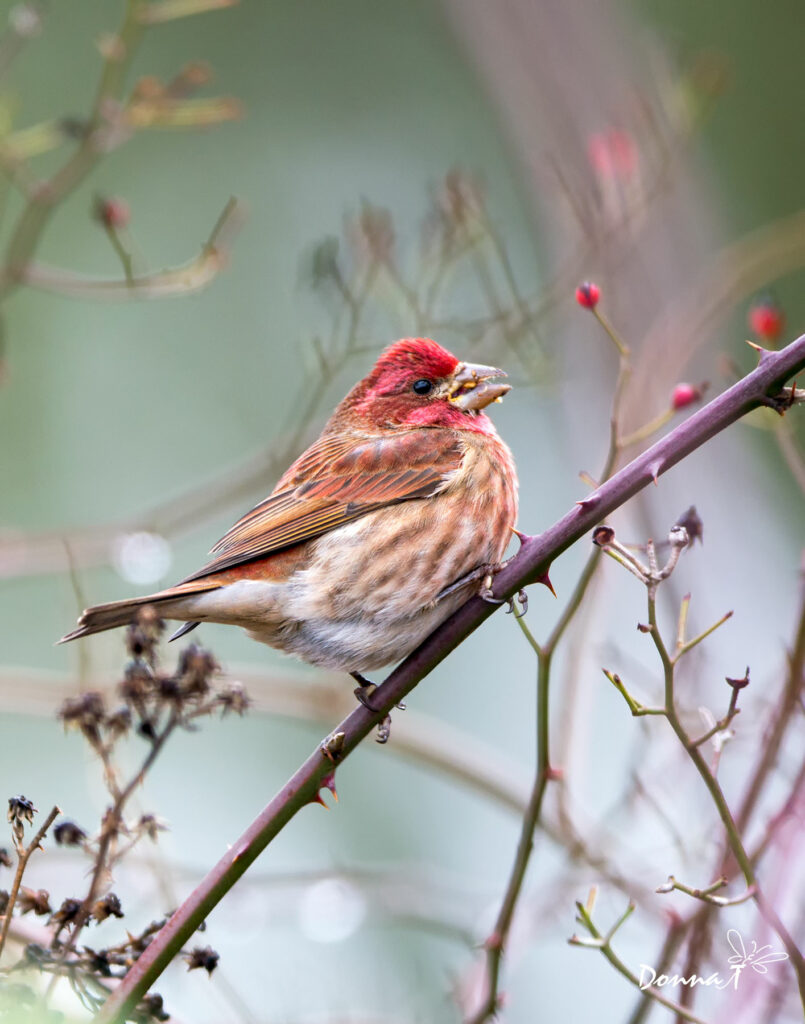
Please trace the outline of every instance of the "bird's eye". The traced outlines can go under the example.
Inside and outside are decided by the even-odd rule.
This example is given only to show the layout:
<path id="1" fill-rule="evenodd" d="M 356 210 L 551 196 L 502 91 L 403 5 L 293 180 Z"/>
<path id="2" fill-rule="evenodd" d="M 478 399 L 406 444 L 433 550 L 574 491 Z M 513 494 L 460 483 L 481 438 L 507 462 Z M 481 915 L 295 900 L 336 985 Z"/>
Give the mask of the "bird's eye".
<path id="1" fill-rule="evenodd" d="M 413 391 L 417 394 L 423 396 L 428 394 L 432 391 L 434 386 L 432 381 L 425 379 L 419 379 L 413 385 Z"/>

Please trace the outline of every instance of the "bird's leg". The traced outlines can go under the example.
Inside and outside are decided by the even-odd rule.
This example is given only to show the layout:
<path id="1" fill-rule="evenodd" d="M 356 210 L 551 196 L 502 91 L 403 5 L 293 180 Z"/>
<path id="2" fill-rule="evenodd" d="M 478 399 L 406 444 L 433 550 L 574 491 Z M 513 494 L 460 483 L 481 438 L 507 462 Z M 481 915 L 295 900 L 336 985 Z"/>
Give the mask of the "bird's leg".
<path id="1" fill-rule="evenodd" d="M 372 695 L 377 688 L 376 684 L 367 679 L 360 672 L 351 672 L 350 675 L 358 684 L 354 691 L 354 694 L 358 701 L 371 712 L 375 712 L 378 710 L 372 704 L 370 699 Z"/>
<path id="2" fill-rule="evenodd" d="M 478 596 L 483 600 L 489 603 L 497 605 L 507 603 L 505 599 L 495 598 L 492 587 L 494 575 L 502 569 L 504 565 L 500 564 L 491 568 L 484 577 L 481 587 L 478 592 Z"/>
<path id="3" fill-rule="evenodd" d="M 371 696 L 378 687 L 359 672 L 351 672 L 350 675 L 360 684 L 355 688 L 354 693 L 359 702 L 371 712 L 376 713 L 379 709 L 375 708 L 371 702 Z M 376 742 L 384 744 L 389 740 L 391 725 L 391 716 L 387 714 L 378 724 Z M 401 702 L 395 705 L 399 710 L 405 710 L 406 705 Z"/>
<path id="4" fill-rule="evenodd" d="M 488 576 L 493 567 L 490 563 L 485 563 L 461 577 L 438 593 L 434 599 L 429 603 L 428 607 L 433 607 L 440 601 L 461 589 L 476 581 L 481 580 Z"/>
<path id="5" fill-rule="evenodd" d="M 372 695 L 377 688 L 377 685 L 367 679 L 359 672 L 351 672 L 350 675 L 359 683 L 358 687 L 354 690 L 354 694 L 360 703 L 364 705 L 369 711 L 376 712 L 379 710 L 373 706 L 370 699 Z M 398 710 L 406 710 L 406 706 L 404 702 L 400 702 L 395 705 Z"/>
<path id="6" fill-rule="evenodd" d="M 391 726 L 391 716 L 387 714 L 377 726 L 377 731 L 376 742 L 380 744 L 385 744 L 388 740 L 390 736 Z"/>
<path id="7" fill-rule="evenodd" d="M 521 589 L 517 594 L 508 599 L 508 605 L 507 614 L 513 613 L 517 619 L 526 614 L 528 609 L 528 595 L 525 589 Z M 521 609 L 518 614 L 515 602 L 519 602 Z"/>
<path id="8" fill-rule="evenodd" d="M 508 564 L 508 559 L 506 562 L 492 563 L 484 563 L 457 580 L 441 591 L 433 600 L 428 607 L 434 607 L 439 601 L 474 582 L 481 580 L 482 584 L 478 594 L 483 600 L 496 604 L 502 604 L 506 601 L 494 597 L 492 590 L 493 577 L 498 573 Z"/>

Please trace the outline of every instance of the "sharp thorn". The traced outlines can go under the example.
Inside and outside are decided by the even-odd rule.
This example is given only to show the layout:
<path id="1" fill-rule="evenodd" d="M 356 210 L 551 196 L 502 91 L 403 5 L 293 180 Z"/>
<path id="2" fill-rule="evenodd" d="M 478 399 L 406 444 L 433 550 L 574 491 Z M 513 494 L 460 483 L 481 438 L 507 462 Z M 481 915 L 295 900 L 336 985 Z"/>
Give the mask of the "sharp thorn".
<path id="1" fill-rule="evenodd" d="M 322 778 L 320 789 L 326 788 L 332 793 L 335 801 L 338 802 L 338 796 L 335 783 L 335 771 L 333 770 Z"/>
<path id="2" fill-rule="evenodd" d="M 748 340 L 746 342 L 751 348 L 757 352 L 758 356 L 759 364 L 769 357 L 772 353 L 771 351 L 758 344 Z"/>
<path id="3" fill-rule="evenodd" d="M 536 578 L 536 582 L 546 586 L 556 599 L 557 595 L 550 579 L 548 569 L 545 572 Z"/>

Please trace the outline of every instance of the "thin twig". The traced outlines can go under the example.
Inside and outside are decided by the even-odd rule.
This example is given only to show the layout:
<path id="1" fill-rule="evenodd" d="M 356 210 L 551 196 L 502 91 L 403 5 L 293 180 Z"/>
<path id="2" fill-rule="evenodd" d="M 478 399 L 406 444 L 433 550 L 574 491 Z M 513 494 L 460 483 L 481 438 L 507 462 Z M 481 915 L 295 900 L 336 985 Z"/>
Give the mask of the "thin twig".
<path id="1" fill-rule="evenodd" d="M 579 920 L 591 934 L 593 940 L 584 940 L 574 936 L 569 940 L 571 944 L 598 949 L 615 969 L 646 996 L 675 1013 L 681 1018 L 694 1024 L 705 1024 L 702 1020 L 680 1005 L 664 997 L 651 986 L 643 986 L 638 978 L 615 953 L 610 943 L 615 933 L 635 908 L 631 902 L 621 917 L 605 935 L 601 933 L 593 921 L 589 910 L 582 903 L 577 903 L 579 914 Z"/>
<path id="2" fill-rule="evenodd" d="M 13 911 L 19 891 L 23 876 L 29 860 L 34 851 L 40 848 L 41 843 L 54 820 L 61 812 L 59 806 L 54 806 L 29 844 L 22 851 L 18 851 L 17 867 L 4 916 L 2 931 L 0 935 L 0 955 L 2 955 L 11 922 Z"/>

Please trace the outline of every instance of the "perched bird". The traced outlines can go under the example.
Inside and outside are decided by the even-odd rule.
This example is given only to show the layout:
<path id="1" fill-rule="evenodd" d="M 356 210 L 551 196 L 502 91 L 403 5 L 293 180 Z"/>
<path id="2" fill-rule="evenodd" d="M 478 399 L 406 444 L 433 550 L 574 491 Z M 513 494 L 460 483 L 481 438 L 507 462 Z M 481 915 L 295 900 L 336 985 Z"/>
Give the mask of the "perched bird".
<path id="1" fill-rule="evenodd" d="M 251 637 L 321 667 L 348 671 L 365 687 L 363 673 L 402 659 L 474 592 L 503 557 L 516 519 L 518 482 L 512 456 L 483 410 L 511 389 L 493 379 L 506 375 L 499 369 L 462 362 L 429 338 L 405 338 L 392 345 L 338 406 L 320 436 L 285 473 L 270 496 L 246 513 L 212 549 L 213 560 L 178 584 L 152 595 L 90 607 L 61 643 L 131 623 L 139 607 L 152 604 L 162 618 L 185 621 L 177 636 L 206 621 L 242 626 Z"/>

